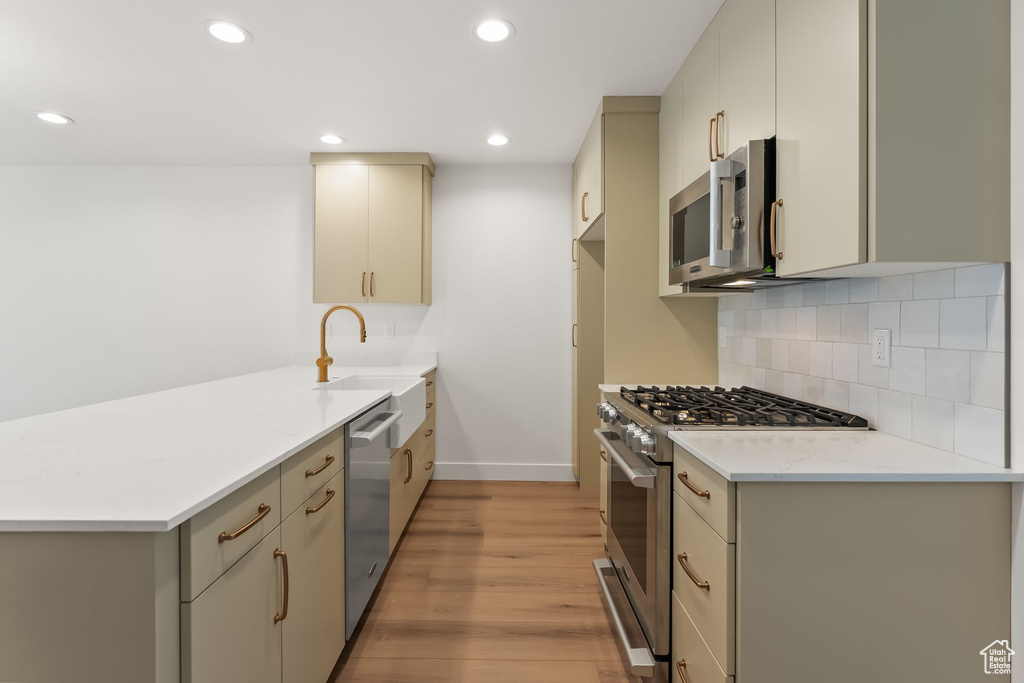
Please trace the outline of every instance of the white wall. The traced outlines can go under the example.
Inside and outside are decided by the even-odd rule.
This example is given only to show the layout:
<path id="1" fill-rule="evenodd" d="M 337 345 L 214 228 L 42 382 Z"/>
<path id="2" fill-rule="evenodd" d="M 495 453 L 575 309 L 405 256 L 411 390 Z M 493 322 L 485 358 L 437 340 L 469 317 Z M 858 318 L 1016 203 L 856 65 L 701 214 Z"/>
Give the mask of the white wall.
<path id="1" fill-rule="evenodd" d="M 1010 449 L 1011 466 L 1024 470 L 1024 402 L 1013 398 L 1015 388 L 1024 386 L 1024 279 L 1014 273 L 1024 268 L 1024 0 L 1011 0 L 1011 206 L 1010 351 L 1010 375 L 1011 395 L 1008 414 L 1011 426 Z M 1011 612 L 1012 646 L 1016 651 L 1012 680 L 1016 683 L 1024 683 L 1024 484 L 1015 484 L 1013 499 L 1013 558 Z"/>
<path id="2" fill-rule="evenodd" d="M 294 355 L 297 303 L 306 290 L 312 175 L 311 168 L 0 167 L 0 421 L 290 364 Z"/>
<path id="3" fill-rule="evenodd" d="M 438 351 L 439 357 L 437 396 L 437 477 L 453 479 L 571 480 L 570 405 L 571 349 L 569 343 L 571 316 L 571 270 L 567 260 L 571 238 L 571 169 L 567 166 L 439 166 L 434 181 L 433 242 L 433 306 L 362 306 L 369 334 L 366 345 L 358 345 L 354 318 L 343 315 L 332 319 L 329 348 L 338 365 L 381 351 Z M 307 306 L 302 362 L 311 362 L 318 353 L 315 329 L 327 306 Z M 396 339 L 384 340 L 385 323 L 395 323 Z M 304 284 L 313 280 L 310 270 L 301 275 Z"/>

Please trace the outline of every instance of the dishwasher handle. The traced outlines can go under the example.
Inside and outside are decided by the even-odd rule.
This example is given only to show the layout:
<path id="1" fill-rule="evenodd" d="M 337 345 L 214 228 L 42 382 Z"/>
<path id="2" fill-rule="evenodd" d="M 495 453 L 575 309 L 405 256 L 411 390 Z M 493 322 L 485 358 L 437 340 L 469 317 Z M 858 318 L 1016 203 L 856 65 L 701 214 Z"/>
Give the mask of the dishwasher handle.
<path id="1" fill-rule="evenodd" d="M 364 446 L 370 444 L 388 431 L 404 414 L 400 409 L 390 413 L 384 413 L 389 416 L 373 430 L 352 432 L 350 435 L 351 442 L 353 446 Z"/>
<path id="2" fill-rule="evenodd" d="M 642 462 L 630 463 L 613 443 L 609 437 L 615 435 L 611 432 L 595 428 L 594 433 L 609 455 L 629 478 L 631 484 L 639 488 L 655 488 L 656 474 L 649 468 L 644 466 Z M 638 461 L 641 459 L 630 452 L 631 459 Z"/>

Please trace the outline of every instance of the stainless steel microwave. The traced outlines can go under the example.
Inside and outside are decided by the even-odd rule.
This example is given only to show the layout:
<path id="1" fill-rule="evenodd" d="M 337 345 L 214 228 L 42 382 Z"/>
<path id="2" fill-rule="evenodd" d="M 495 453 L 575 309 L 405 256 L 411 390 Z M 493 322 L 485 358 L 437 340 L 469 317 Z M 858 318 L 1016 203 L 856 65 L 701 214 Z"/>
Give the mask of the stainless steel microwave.
<path id="1" fill-rule="evenodd" d="M 710 163 L 710 170 L 672 198 L 669 205 L 670 227 L 670 284 L 694 287 L 720 285 L 746 278 L 773 277 L 775 260 L 768 245 L 766 208 L 770 207 L 775 198 L 775 140 L 751 140 L 728 157 Z"/>

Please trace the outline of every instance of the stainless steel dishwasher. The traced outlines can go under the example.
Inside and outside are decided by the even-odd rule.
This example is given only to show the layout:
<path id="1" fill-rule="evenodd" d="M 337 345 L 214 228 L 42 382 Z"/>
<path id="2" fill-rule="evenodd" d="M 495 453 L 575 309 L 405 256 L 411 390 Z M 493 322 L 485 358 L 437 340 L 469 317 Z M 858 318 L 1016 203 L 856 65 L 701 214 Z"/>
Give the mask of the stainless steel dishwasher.
<path id="1" fill-rule="evenodd" d="M 402 416 L 401 410 L 391 410 L 392 400 L 387 399 L 346 425 L 346 443 L 344 477 L 345 489 L 345 584 L 346 640 L 350 638 L 387 564 L 389 553 L 390 451 L 387 437 L 388 431 Z"/>

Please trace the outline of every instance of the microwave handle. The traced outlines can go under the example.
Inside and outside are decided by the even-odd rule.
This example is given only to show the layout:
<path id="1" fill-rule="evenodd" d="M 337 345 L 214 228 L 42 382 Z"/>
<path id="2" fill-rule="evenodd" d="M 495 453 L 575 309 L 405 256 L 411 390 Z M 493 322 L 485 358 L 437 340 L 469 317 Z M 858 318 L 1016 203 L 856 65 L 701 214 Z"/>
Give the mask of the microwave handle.
<path id="1" fill-rule="evenodd" d="M 710 232 L 709 267 L 731 267 L 731 252 L 723 249 L 723 180 L 732 177 L 731 162 L 728 158 L 711 162 L 710 167 L 710 215 L 709 228 Z"/>

